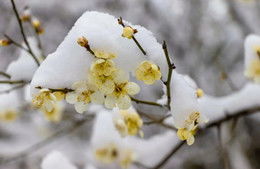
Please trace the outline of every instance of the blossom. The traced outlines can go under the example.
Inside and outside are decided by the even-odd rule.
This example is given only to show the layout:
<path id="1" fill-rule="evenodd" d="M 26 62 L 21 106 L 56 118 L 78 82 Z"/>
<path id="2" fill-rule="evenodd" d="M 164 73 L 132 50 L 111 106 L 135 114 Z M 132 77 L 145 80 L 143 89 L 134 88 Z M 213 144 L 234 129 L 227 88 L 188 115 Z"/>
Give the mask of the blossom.
<path id="1" fill-rule="evenodd" d="M 88 104 L 91 102 L 95 103 L 102 104 L 104 100 L 104 94 L 98 91 L 97 90 L 94 86 L 90 84 L 85 81 L 77 81 L 79 82 L 75 82 L 72 86 L 73 91 L 66 94 L 66 101 L 71 104 L 74 104 L 75 108 L 78 113 L 82 113 L 87 110 Z"/>
<path id="2" fill-rule="evenodd" d="M 131 135 L 135 135 L 139 133 L 142 135 L 142 133 L 140 130 L 143 124 L 143 122 L 138 113 L 131 107 L 132 108 L 130 108 L 126 110 L 121 110 L 117 108 L 115 108 L 115 112 L 114 113 L 116 114 L 114 120 L 113 119 L 115 127 L 117 129 L 121 136 L 126 137 L 124 136 Z"/>
<path id="3" fill-rule="evenodd" d="M 121 167 L 122 168 L 126 169 L 127 168 L 133 163 L 136 158 L 136 156 L 134 152 L 130 149 L 123 149 L 120 153 L 119 159 L 119 163 Z"/>
<path id="4" fill-rule="evenodd" d="M 32 102 L 33 106 L 37 107 L 35 108 L 39 108 L 44 112 L 49 112 L 53 111 L 55 104 L 57 100 L 56 96 L 48 89 L 42 89 L 33 97 Z"/>
<path id="5" fill-rule="evenodd" d="M 54 103 L 54 108 L 50 111 L 44 111 L 44 116 L 46 120 L 54 122 L 59 122 L 61 120 L 62 116 L 62 108 L 60 104 L 56 103 L 55 105 Z"/>
<path id="6" fill-rule="evenodd" d="M 123 28 L 122 38 L 123 37 L 130 39 L 134 37 L 133 36 L 136 32 L 136 30 L 129 26 L 127 26 Z"/>
<path id="7" fill-rule="evenodd" d="M 112 143 L 108 144 L 107 145 L 96 150 L 95 151 L 95 155 L 96 159 L 104 163 L 111 163 L 113 162 L 118 158 L 119 154 L 118 150 L 116 145 Z"/>
<path id="8" fill-rule="evenodd" d="M 136 70 L 135 75 L 136 73 L 136 78 L 139 80 L 143 81 L 145 84 L 149 84 L 149 85 L 154 83 L 155 81 L 160 79 L 162 75 L 161 74 L 159 67 L 153 63 L 149 61 L 143 61 L 138 67 Z"/>
<path id="9" fill-rule="evenodd" d="M 99 76 L 102 75 L 107 76 L 111 75 L 115 70 L 116 72 L 115 63 L 111 60 L 99 59 L 97 60 L 93 63 L 92 64 L 90 69 L 91 73 L 92 73 Z"/>
<path id="10" fill-rule="evenodd" d="M 249 79 L 253 79 L 256 83 L 260 83 L 260 57 L 258 58 L 253 59 L 248 67 L 245 71 L 245 76 L 249 78 Z"/>
<path id="11" fill-rule="evenodd" d="M 245 69 L 244 73 L 246 77 L 252 80 L 257 83 L 260 83 L 260 37 L 256 35 L 250 35 L 246 38 L 245 43 Z"/>
<path id="12" fill-rule="evenodd" d="M 129 95 L 134 95 L 140 92 L 140 88 L 137 84 L 133 82 L 123 81 L 115 81 L 115 87 L 113 92 L 112 93 L 107 95 L 105 101 L 105 106 L 108 108 L 113 108 L 117 106 L 121 109 L 128 109 L 131 105 L 131 97 L 130 99 Z"/>
<path id="13" fill-rule="evenodd" d="M 97 58 L 104 59 L 112 59 L 116 58 L 116 55 L 112 53 L 106 52 L 102 50 L 95 50 L 94 48 L 94 54 Z"/>
<path id="14" fill-rule="evenodd" d="M 0 113 L 0 120 L 6 122 L 11 122 L 16 120 L 18 114 L 17 111 L 9 109 L 8 110 L 2 111 Z"/>
<path id="15" fill-rule="evenodd" d="M 186 140 L 188 145 L 192 145 L 193 144 L 195 140 L 194 136 L 195 134 L 195 130 L 192 130 L 190 131 L 184 128 L 180 129 L 178 129 L 177 134 L 178 138 L 183 141 Z"/>

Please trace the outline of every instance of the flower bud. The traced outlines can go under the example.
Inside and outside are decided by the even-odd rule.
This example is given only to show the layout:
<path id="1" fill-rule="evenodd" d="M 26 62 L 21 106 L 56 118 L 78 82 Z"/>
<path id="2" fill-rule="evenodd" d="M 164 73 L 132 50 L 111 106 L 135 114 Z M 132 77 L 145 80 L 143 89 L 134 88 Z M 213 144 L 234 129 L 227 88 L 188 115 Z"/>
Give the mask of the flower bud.
<path id="1" fill-rule="evenodd" d="M 89 46 L 88 45 L 88 40 L 83 36 L 79 38 L 78 38 L 77 42 L 80 46 L 85 47 Z"/>
<path id="2" fill-rule="evenodd" d="M 11 44 L 11 41 L 6 39 L 0 39 L 0 46 L 7 46 Z"/>

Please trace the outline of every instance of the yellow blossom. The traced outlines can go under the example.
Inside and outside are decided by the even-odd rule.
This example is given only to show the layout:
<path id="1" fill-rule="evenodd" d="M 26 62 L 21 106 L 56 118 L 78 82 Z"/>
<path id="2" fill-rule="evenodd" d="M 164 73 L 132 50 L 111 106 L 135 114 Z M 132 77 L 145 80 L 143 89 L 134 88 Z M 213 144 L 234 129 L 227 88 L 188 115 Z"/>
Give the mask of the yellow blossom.
<path id="1" fill-rule="evenodd" d="M 177 135 L 179 139 L 184 141 L 185 139 L 188 145 L 192 145 L 193 144 L 195 140 L 194 136 L 195 134 L 195 130 L 190 131 L 184 128 L 180 128 L 182 129 L 178 129 L 177 134 Z"/>
<path id="2" fill-rule="evenodd" d="M 11 44 L 11 41 L 10 41 L 6 39 L 0 39 L 0 46 L 7 46 Z"/>
<path id="3" fill-rule="evenodd" d="M 156 80 L 160 80 L 161 76 L 161 73 L 159 67 L 153 63 L 149 61 L 143 61 L 138 67 L 135 72 L 136 76 L 137 79 L 142 81 L 146 84 L 153 84 Z"/>
<path id="4" fill-rule="evenodd" d="M 136 33 L 136 30 L 130 27 L 131 26 L 127 26 L 123 28 L 122 38 L 123 37 L 130 39 L 133 38 L 134 33 Z"/>
<path id="5" fill-rule="evenodd" d="M 121 136 L 132 135 L 132 136 L 137 134 L 140 133 L 141 133 L 140 130 L 143 124 L 143 122 L 138 113 L 132 110 L 133 109 L 130 109 L 126 110 L 119 110 L 119 115 L 120 117 L 115 119 L 115 121 L 114 121 L 116 129 L 118 130 L 121 135 Z"/>
<path id="6" fill-rule="evenodd" d="M 48 111 L 46 112 L 51 112 L 54 108 L 55 104 L 57 100 L 57 98 L 55 96 L 50 90 L 46 89 L 41 89 L 38 94 L 35 95 L 32 100 L 33 106 L 37 107 L 35 108 L 40 108 L 43 112 Z"/>
<path id="7" fill-rule="evenodd" d="M 119 83 L 115 83 L 115 87 L 114 91 L 110 94 L 107 95 L 105 101 L 105 106 L 108 108 L 113 108 L 117 106 L 121 109 L 128 109 L 131 105 L 131 97 L 130 99 L 129 95 L 134 95 L 140 92 L 140 88 L 136 83 L 132 82 L 130 82 L 126 81 L 126 82 Z"/>
<path id="8" fill-rule="evenodd" d="M 6 122 L 11 122 L 16 120 L 18 112 L 17 114 L 17 111 L 13 110 L 6 110 L 2 112 L 0 112 L 0 120 Z"/>
<path id="9" fill-rule="evenodd" d="M 102 75 L 109 76 L 115 71 L 116 71 L 115 65 L 113 61 L 111 60 L 99 59 L 97 60 L 93 63 L 92 64 L 90 69 L 91 73 L 92 73 L 99 76 Z"/>
<path id="10" fill-rule="evenodd" d="M 102 50 L 92 50 L 94 51 L 94 55 L 98 58 L 103 59 L 112 59 L 116 58 L 116 55 L 112 53 L 106 52 L 105 52 Z"/>
<path id="11" fill-rule="evenodd" d="M 104 100 L 104 94 L 96 90 L 96 89 L 93 85 L 89 84 L 85 81 L 77 81 L 79 82 L 75 82 L 72 86 L 73 92 L 70 92 L 66 94 L 66 101 L 71 104 L 74 104 L 75 108 L 78 113 L 82 113 L 87 110 L 88 104 L 91 102 L 95 103 L 102 104 Z"/>
<path id="12" fill-rule="evenodd" d="M 104 163 L 111 163 L 118 159 L 119 154 L 118 149 L 115 144 L 111 143 L 99 149 L 95 150 L 94 155 L 95 153 L 95 158 L 100 161 Z"/>
<path id="13" fill-rule="evenodd" d="M 186 119 L 184 123 L 184 127 L 182 128 L 178 128 L 177 135 L 180 140 L 186 140 L 188 145 L 192 145 L 193 144 L 195 140 L 194 136 L 198 127 L 198 125 L 204 123 L 208 121 L 203 117 L 202 116 L 200 112 L 194 111 L 196 112 L 191 113 L 187 119 Z"/>
<path id="14" fill-rule="evenodd" d="M 121 167 L 122 168 L 124 169 L 129 168 L 129 167 L 133 162 L 136 158 L 136 156 L 131 150 L 127 149 L 126 150 L 122 150 L 120 153 L 119 163 Z"/>
<path id="15" fill-rule="evenodd" d="M 57 103 L 55 105 L 54 103 L 54 108 L 50 111 L 44 111 L 44 116 L 46 120 L 54 122 L 59 122 L 61 120 L 62 116 L 62 110 L 61 106 Z"/>
<path id="16" fill-rule="evenodd" d="M 245 71 L 245 76 L 253 80 L 257 83 L 260 83 L 260 56 L 252 60 L 248 67 Z"/>
<path id="17" fill-rule="evenodd" d="M 204 91 L 200 88 L 199 87 L 196 91 L 196 94 L 198 98 L 200 98 L 204 96 Z"/>

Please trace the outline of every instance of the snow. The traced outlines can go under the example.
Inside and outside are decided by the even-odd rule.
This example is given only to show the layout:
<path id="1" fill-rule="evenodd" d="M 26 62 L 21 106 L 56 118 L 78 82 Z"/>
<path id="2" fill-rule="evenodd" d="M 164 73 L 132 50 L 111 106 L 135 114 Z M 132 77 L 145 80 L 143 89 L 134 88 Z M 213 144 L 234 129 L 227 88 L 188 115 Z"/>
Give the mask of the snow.
<path id="1" fill-rule="evenodd" d="M 72 164 L 71 164 L 69 160 L 61 153 L 57 151 L 53 151 L 49 153 L 43 160 L 41 166 L 42 169 L 78 169 Z"/>
<path id="2" fill-rule="evenodd" d="M 118 56 L 114 60 L 117 66 L 127 72 L 133 72 L 140 62 L 144 60 L 150 60 L 150 59 L 159 65 L 164 75 L 167 73 L 167 67 L 165 66 L 166 60 L 160 44 L 156 40 L 151 32 L 140 26 L 136 25 L 132 25 L 129 23 L 125 22 L 125 24 L 130 25 L 138 30 L 138 32 L 135 36 L 147 53 L 147 57 L 143 55 L 135 43 L 131 40 L 122 37 L 122 26 L 118 24 L 116 18 L 107 14 L 98 12 L 88 11 L 83 14 L 77 21 L 62 43 L 59 46 L 56 51 L 48 56 L 36 72 L 32 81 L 32 89 L 37 86 L 56 88 L 69 87 L 76 81 L 87 79 L 87 72 L 94 57 L 82 47 L 77 44 L 77 38 L 84 36 L 88 39 L 91 50 L 100 50 L 117 55 Z"/>
<path id="3" fill-rule="evenodd" d="M 247 83 L 242 89 L 230 95 L 222 97 L 214 97 L 205 95 L 205 96 L 198 100 L 201 108 L 201 111 L 208 117 L 210 121 L 223 117 L 229 114 L 234 113 L 237 111 L 242 110 L 247 108 L 251 108 L 256 106 L 260 106 L 260 98 L 259 100 L 260 92 L 260 85 L 259 85 L 252 83 Z"/>
<path id="4" fill-rule="evenodd" d="M 196 92 L 194 88 L 188 83 L 187 82 L 187 77 L 186 79 L 180 74 L 175 71 L 174 71 L 172 75 L 172 80 L 171 87 L 172 85 L 171 95 L 172 99 L 171 106 L 172 108 L 171 113 L 174 121 L 174 125 L 178 128 L 184 128 L 185 120 L 187 120 L 190 114 L 194 112 L 200 112 L 199 106 L 195 92 Z"/>
<path id="5" fill-rule="evenodd" d="M 10 63 L 6 71 L 7 73 L 11 75 L 11 80 L 20 80 L 31 81 L 35 71 L 36 71 L 38 67 L 36 63 L 32 57 L 29 53 L 25 51 L 20 49 L 20 54 L 18 59 Z M 36 39 L 33 37 L 28 37 L 28 41 L 30 45 L 33 52 L 37 57 L 39 59 L 41 55 L 39 49 L 38 50 Z M 23 46 L 25 46 L 24 43 Z"/>

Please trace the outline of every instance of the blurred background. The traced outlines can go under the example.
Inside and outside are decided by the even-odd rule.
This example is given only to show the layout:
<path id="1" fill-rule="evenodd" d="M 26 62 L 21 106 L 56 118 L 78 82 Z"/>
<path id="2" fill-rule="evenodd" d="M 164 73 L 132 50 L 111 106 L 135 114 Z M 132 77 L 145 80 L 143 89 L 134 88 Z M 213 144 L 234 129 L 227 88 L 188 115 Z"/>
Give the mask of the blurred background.
<path id="1" fill-rule="evenodd" d="M 44 0 L 40 1 L 36 0 L 16 0 L 19 11 L 22 11 L 25 6 L 29 6 L 33 14 L 42 22 L 45 32 L 41 37 L 45 54 L 53 53 L 62 41 L 75 22 L 85 11 L 92 10 L 104 12 L 114 15 L 117 17 L 121 16 L 126 20 L 132 23 L 141 25 L 152 31 L 159 42 L 166 40 L 170 52 L 179 72 L 191 76 L 202 89 L 208 94 L 214 96 L 224 96 L 229 94 L 242 88 L 246 82 L 246 80 L 243 75 L 244 65 L 244 50 L 243 45 L 245 37 L 251 33 L 260 34 L 260 0 L 254 0 L 134 0 Z M 223 126 L 227 129 L 232 129 L 232 138 L 226 140 L 225 145 L 227 152 L 220 152 L 215 130 L 202 134 L 195 145 L 191 147 L 185 147 L 164 167 L 171 169 L 175 168 L 184 169 L 222 169 L 225 165 L 225 161 L 223 157 L 231 163 L 234 169 L 260 169 L 260 131 L 255 127 L 260 125 L 259 119 L 255 116 L 243 118 L 237 121 L 235 129 L 229 126 L 235 125 L 230 123 Z M 0 140 L 11 140 L 15 128 L 15 134 L 20 134 L 21 141 L 19 142 L 20 146 L 16 145 L 8 147 L 0 144 L 0 157 L 4 156 L 6 152 L 12 152 L 17 147 L 15 151 L 27 147 L 32 143 L 36 142 L 40 138 L 32 136 L 35 131 L 27 131 L 24 133 L 25 122 L 28 130 L 35 124 L 46 123 L 32 115 L 34 119 L 27 123 L 25 119 L 20 120 L 19 124 L 8 124 L 8 128 L 6 131 L 6 126 L 0 125 Z M 89 135 L 85 131 L 92 125 L 88 123 L 84 128 L 63 140 L 58 141 L 44 148 L 43 152 L 58 146 L 62 149 L 72 153 L 68 153 L 70 157 L 79 167 L 83 166 L 82 162 L 84 158 L 79 154 L 84 154 L 82 147 L 78 143 L 87 139 Z M 17 21 L 11 8 L 10 0 L 0 0 L 0 37 L 5 33 L 10 35 L 17 40 L 21 39 L 18 28 Z M 13 163 L 7 166 L 0 166 L 2 169 L 13 168 L 19 168 L 36 169 L 40 168 L 41 153 L 36 154 L 17 163 Z M 0 49 L 0 70 L 3 71 L 7 68 L 8 64 L 19 56 L 18 50 L 14 47 L 9 47 Z M 148 129 L 151 135 L 161 130 L 154 126 Z M 50 129 L 57 125 L 47 124 Z M 73 144 L 75 145 L 67 149 L 67 144 Z M 17 130 L 22 125 L 21 131 Z M 228 158 L 225 153 L 229 154 Z"/>

